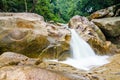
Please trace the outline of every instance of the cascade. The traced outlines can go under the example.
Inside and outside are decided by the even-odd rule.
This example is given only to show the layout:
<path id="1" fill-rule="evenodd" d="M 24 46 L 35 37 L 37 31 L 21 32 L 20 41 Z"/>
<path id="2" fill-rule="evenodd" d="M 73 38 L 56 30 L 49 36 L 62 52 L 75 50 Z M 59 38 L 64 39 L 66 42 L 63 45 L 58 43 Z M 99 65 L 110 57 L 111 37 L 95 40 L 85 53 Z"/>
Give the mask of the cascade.
<path id="1" fill-rule="evenodd" d="M 90 48 L 89 44 L 86 43 L 77 33 L 74 29 L 71 29 L 71 40 L 70 44 L 72 57 L 74 59 L 87 58 L 85 57 L 95 56 L 95 54 L 91 47 Z"/>
<path id="2" fill-rule="evenodd" d="M 92 67 L 104 65 L 105 64 L 109 62 L 107 60 L 108 56 L 100 56 L 96 55 L 92 49 L 87 42 L 82 39 L 74 29 L 70 29 L 71 33 L 71 39 L 70 43 L 71 51 L 71 58 L 68 58 L 67 60 L 60 62 L 63 63 L 68 64 L 77 68 L 87 70 L 91 69 Z"/>

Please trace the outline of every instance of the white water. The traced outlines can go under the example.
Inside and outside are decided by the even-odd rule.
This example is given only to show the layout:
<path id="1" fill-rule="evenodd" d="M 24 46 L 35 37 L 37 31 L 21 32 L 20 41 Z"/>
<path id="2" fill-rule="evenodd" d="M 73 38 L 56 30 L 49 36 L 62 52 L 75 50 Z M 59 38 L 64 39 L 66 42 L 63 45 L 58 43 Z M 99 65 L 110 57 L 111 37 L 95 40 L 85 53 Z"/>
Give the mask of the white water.
<path id="1" fill-rule="evenodd" d="M 88 70 L 92 68 L 92 67 L 104 65 L 105 64 L 109 62 L 106 60 L 108 57 L 109 56 L 100 56 L 96 55 L 92 49 L 87 42 L 84 41 L 77 33 L 74 29 L 71 29 L 71 37 L 72 35 L 70 44 L 71 48 L 71 53 L 72 57 L 67 59 L 66 61 L 62 61 L 61 63 L 69 64 L 70 65 L 80 69 Z"/>
<path id="2" fill-rule="evenodd" d="M 90 48 L 89 44 L 84 41 L 77 33 L 74 29 L 71 29 L 71 37 L 72 35 L 70 44 L 72 57 L 74 59 L 80 59 L 92 56 L 95 56 L 95 54 L 91 47 Z"/>

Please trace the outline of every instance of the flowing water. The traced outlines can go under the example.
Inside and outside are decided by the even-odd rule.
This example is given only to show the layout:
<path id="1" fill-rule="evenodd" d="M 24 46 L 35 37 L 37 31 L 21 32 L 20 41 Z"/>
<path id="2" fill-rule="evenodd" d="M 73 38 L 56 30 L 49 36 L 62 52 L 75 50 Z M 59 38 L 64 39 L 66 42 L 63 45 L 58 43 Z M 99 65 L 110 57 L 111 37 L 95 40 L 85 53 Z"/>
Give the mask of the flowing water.
<path id="1" fill-rule="evenodd" d="M 71 55 L 72 55 L 70 59 L 69 57 L 66 61 L 62 61 L 62 63 L 68 64 L 77 68 L 81 69 L 88 70 L 96 66 L 100 66 L 105 64 L 109 62 L 107 60 L 108 56 L 100 56 L 96 55 L 92 49 L 87 42 L 82 39 L 77 33 L 74 29 L 70 29 L 71 31 L 71 37 L 72 35 L 70 44 L 71 48 Z"/>
<path id="2" fill-rule="evenodd" d="M 72 35 L 70 44 L 72 57 L 74 59 L 80 59 L 92 56 L 95 56 L 95 54 L 91 47 L 90 48 L 89 44 L 84 41 L 77 33 L 74 29 L 71 29 L 71 37 Z"/>

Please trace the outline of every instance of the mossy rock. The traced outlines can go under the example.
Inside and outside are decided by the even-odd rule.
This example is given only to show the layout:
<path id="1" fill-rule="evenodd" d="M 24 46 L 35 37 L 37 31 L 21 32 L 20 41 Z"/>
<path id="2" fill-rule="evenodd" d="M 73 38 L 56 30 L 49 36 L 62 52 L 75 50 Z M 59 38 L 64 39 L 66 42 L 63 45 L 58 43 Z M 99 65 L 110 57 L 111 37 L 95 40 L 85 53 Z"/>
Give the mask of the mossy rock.
<path id="1" fill-rule="evenodd" d="M 1 34 L 0 37 L 0 45 L 1 53 L 8 51 L 20 53 L 26 55 L 30 57 L 38 57 L 38 56 L 44 48 L 45 48 L 49 45 L 49 41 L 48 41 L 46 36 L 40 35 L 36 35 L 32 33 L 34 32 L 30 31 L 24 31 L 17 29 L 17 31 L 16 29 L 17 33 L 14 32 L 14 30 L 3 31 L 2 33 L 6 32 L 5 33 L 7 34 Z"/>
<path id="2" fill-rule="evenodd" d="M 68 57 L 70 57 L 70 50 L 69 52 L 70 48 L 70 45 L 68 43 L 64 42 L 60 42 L 60 43 L 55 44 L 57 45 L 51 45 L 47 47 L 47 48 L 43 50 L 39 57 L 41 59 L 45 59 L 43 58 L 49 59 L 53 59 L 64 60 Z"/>

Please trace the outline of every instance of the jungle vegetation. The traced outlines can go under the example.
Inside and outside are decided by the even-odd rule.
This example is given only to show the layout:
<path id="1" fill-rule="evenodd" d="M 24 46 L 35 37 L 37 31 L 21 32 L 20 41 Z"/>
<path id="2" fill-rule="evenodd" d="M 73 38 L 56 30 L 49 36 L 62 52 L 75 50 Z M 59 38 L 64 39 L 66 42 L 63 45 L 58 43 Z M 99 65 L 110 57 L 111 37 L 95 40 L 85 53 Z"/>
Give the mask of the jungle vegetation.
<path id="1" fill-rule="evenodd" d="M 72 16 L 76 15 L 87 16 L 94 12 L 95 11 L 100 9 L 105 8 L 109 6 L 114 5 L 118 3 L 120 3 L 120 0 L 0 0 L 0 12 L 31 12 L 36 13 L 43 16 L 47 21 L 52 20 L 56 22 L 62 22 L 64 23 L 68 21 Z"/>

